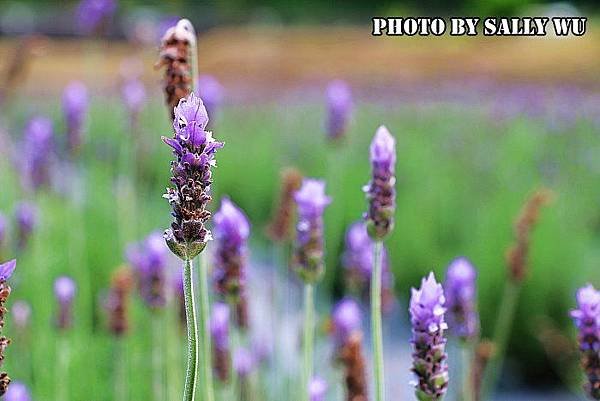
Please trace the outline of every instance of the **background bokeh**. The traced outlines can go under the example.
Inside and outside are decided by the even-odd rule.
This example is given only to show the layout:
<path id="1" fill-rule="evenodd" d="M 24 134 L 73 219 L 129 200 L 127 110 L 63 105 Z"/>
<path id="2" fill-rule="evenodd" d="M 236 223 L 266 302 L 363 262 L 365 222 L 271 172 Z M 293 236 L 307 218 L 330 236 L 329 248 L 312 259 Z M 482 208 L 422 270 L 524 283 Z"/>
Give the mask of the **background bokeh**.
<path id="1" fill-rule="evenodd" d="M 580 379 L 577 367 L 575 337 L 568 315 L 575 289 L 588 281 L 600 285 L 600 185 L 600 39 L 594 1 L 566 3 L 490 2 L 433 2 L 427 7 L 418 2 L 345 2 L 343 7 L 317 2 L 171 2 L 167 4 L 122 1 L 103 35 L 81 36 L 74 25 L 74 4 L 39 1 L 0 2 L 0 85 L 5 96 L 0 107 L 0 212 L 12 219 L 17 203 L 26 198 L 39 207 L 39 222 L 27 247 L 16 252 L 14 223 L 0 253 L 2 260 L 19 256 L 11 300 L 26 300 L 33 308 L 30 330 L 24 334 L 6 324 L 14 339 L 5 364 L 14 377 L 31 384 L 37 400 L 52 399 L 57 381 L 66 383 L 74 399 L 113 400 L 115 342 L 106 331 L 102 300 L 114 271 L 125 262 L 125 247 L 170 224 L 169 206 L 161 196 L 168 182 L 170 151 L 159 139 L 171 131 L 161 91 L 161 72 L 154 68 L 160 36 L 173 17 L 188 16 L 199 30 L 199 72 L 213 75 L 225 89 L 223 103 L 211 116 L 211 129 L 227 146 L 219 152 L 214 187 L 214 208 L 224 194 L 230 196 L 248 215 L 252 223 L 250 281 L 264 279 L 274 267 L 265 230 L 277 202 L 280 169 L 294 165 L 306 175 L 326 178 L 333 203 L 326 214 L 327 272 L 319 293 L 321 317 L 344 292 L 341 258 L 345 229 L 362 215 L 366 204 L 361 188 L 369 180 L 368 145 L 376 128 L 384 123 L 398 139 L 396 230 L 386 243 L 395 279 L 396 309 L 386 320 L 390 347 L 398 349 L 398 385 L 408 392 L 406 307 L 409 291 L 429 269 L 442 277 L 448 262 L 458 255 L 468 256 L 479 269 L 479 302 L 484 337 L 491 335 L 506 275 L 505 252 L 512 242 L 512 225 L 524 201 L 540 186 L 553 190 L 555 200 L 543 211 L 532 240 L 529 270 L 515 320 L 503 382 L 503 389 L 576 389 Z M 582 14 L 591 18 L 586 36 L 578 38 L 372 38 L 369 25 L 371 16 L 409 13 L 453 15 L 535 14 L 540 15 Z M 48 116 L 54 122 L 55 144 L 51 185 L 34 192 L 22 186 L 23 133 L 28 119 L 38 115 Z M 146 308 L 135 298 L 132 333 L 125 340 L 132 399 L 148 399 L 151 350 L 156 346 Z M 60 149 L 65 140 L 65 124 L 60 105 L 61 90 L 74 79 L 86 84 L 92 98 L 81 154 L 73 161 Z M 51 283 L 60 274 L 72 275 L 78 283 L 74 328 L 67 334 L 72 358 L 70 379 L 56 377 L 57 350 L 65 341 L 52 325 L 56 310 Z M 346 79 L 353 91 L 355 110 L 347 135 L 340 143 L 330 144 L 325 133 L 325 88 L 330 79 Z M 131 120 L 120 96 L 123 77 L 134 70 L 146 87 L 144 107 L 136 121 Z M 166 349 L 176 349 L 184 341 L 174 316 L 164 317 Z M 184 358 L 176 355 L 169 366 L 181 365 L 166 382 L 178 391 Z M 17 58 L 17 74 L 5 73 Z M 255 307 L 258 321 L 267 312 Z"/>

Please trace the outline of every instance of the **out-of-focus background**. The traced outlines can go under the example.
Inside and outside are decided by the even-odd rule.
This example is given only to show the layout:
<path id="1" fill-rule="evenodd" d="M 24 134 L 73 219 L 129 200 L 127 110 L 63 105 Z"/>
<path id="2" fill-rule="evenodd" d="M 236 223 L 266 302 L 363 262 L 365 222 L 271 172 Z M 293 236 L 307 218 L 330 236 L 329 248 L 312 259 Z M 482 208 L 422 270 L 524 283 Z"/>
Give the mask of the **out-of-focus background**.
<path id="1" fill-rule="evenodd" d="M 118 2 L 114 14 L 92 33 L 85 30 L 75 2 L 0 0 L 0 211 L 9 222 L 0 250 L 1 260 L 19 256 L 11 302 L 25 300 L 32 309 L 29 326 L 22 331 L 9 321 L 5 326 L 14 343 L 7 351 L 5 366 L 15 379 L 29 384 L 36 400 L 54 399 L 57 382 L 65 383 L 72 399 L 113 400 L 115 342 L 107 331 L 103 305 L 113 272 L 124 263 L 127 246 L 170 224 L 169 205 L 161 196 L 168 182 L 170 151 L 159 139 L 171 134 L 161 86 L 163 72 L 155 67 L 161 35 L 182 16 L 190 19 L 198 31 L 199 73 L 213 77 L 219 92 L 210 116 L 215 137 L 227 144 L 217 157 L 213 209 L 226 194 L 246 212 L 252 224 L 250 283 L 260 283 L 272 270 L 271 244 L 264 232 L 278 200 L 280 169 L 293 165 L 307 176 L 326 178 L 333 203 L 326 215 L 327 272 L 319 291 L 319 312 L 324 322 L 332 301 L 344 295 L 342 257 L 345 231 L 366 209 L 362 187 L 369 179 L 368 145 L 377 126 L 384 123 L 398 140 L 396 229 L 387 242 L 397 303 L 386 319 L 388 373 L 399 390 L 410 394 L 406 307 L 410 289 L 431 269 L 442 279 L 447 264 L 456 256 L 466 255 L 479 270 L 479 303 L 484 337 L 491 335 L 506 275 L 505 252 L 512 242 L 512 225 L 527 197 L 540 187 L 550 188 L 555 199 L 543 212 L 532 238 L 529 269 L 519 302 L 501 386 L 508 400 L 528 391 L 550 391 L 565 399 L 579 387 L 575 334 L 568 316 L 575 289 L 587 282 L 600 283 L 600 42 L 597 2 L 458 1 L 454 2 L 378 2 L 226 1 Z M 590 20 L 584 37 L 505 38 L 440 38 L 371 37 L 370 20 L 374 15 L 585 15 Z M 147 399 L 152 388 L 149 362 L 154 347 L 146 308 L 135 298 L 130 333 L 126 338 L 127 359 L 124 370 L 131 384 L 128 399 Z M 65 335 L 56 332 L 52 281 L 61 274 L 71 275 L 78 284 L 73 327 L 68 334 L 72 358 L 68 379 L 56 376 L 57 356 Z M 65 151 L 67 133 L 60 100 L 64 89 L 72 81 L 84 82 L 91 100 L 79 154 L 74 158 Z M 331 144 L 325 131 L 325 88 L 335 78 L 348 82 L 355 102 L 348 131 L 342 140 Z M 25 162 L 31 152 L 47 154 L 50 166 L 48 184 L 32 190 Z M 23 199 L 37 207 L 37 222 L 26 245 L 18 246 L 19 226 L 16 214 Z M 28 121 L 37 115 L 49 118 L 53 126 L 52 146 L 26 138 Z M 179 388 L 184 357 L 176 356 L 170 367 L 182 365 L 164 380 L 170 392 Z M 253 316 L 260 322 L 270 301 L 255 297 Z M 124 86 L 133 79 L 143 87 L 131 101 Z M 168 336 L 181 346 L 184 334 L 166 322 Z M 316 371 L 328 372 L 329 357 L 323 352 Z M 297 335 L 293 328 L 282 327 L 277 336 Z M 278 340 L 256 333 L 258 340 L 272 344 Z M 277 394 L 266 393 L 266 399 L 281 400 Z"/>

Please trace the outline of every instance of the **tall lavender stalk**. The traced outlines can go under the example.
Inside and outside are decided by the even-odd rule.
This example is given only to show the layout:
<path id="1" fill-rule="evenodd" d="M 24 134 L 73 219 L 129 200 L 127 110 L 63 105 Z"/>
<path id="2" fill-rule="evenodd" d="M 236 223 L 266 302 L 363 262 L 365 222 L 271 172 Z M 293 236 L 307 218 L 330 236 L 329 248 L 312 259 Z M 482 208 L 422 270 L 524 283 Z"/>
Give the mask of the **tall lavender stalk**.
<path id="1" fill-rule="evenodd" d="M 329 140 L 338 140 L 342 138 L 346 132 L 349 124 L 352 113 L 352 104 L 353 104 L 351 91 L 349 85 L 345 82 L 341 80 L 335 80 L 328 85 L 326 93 L 327 109 L 326 129 Z"/>
<path id="2" fill-rule="evenodd" d="M 375 384 L 375 401 L 383 401 L 385 397 L 385 391 L 381 307 L 381 289 L 383 258 L 383 241 L 393 228 L 395 208 L 395 167 L 396 157 L 395 140 L 386 127 L 380 126 L 376 132 L 370 147 L 370 159 L 372 167 L 372 176 L 370 181 L 364 188 L 369 204 L 368 212 L 366 213 L 367 229 L 369 235 L 375 242 L 373 249 L 373 271 L 371 279 L 371 314 L 374 374 Z"/>
<path id="3" fill-rule="evenodd" d="M 4 327 L 5 316 L 8 311 L 5 305 L 11 293 L 11 288 L 7 281 L 13 273 L 16 267 L 16 260 L 13 260 L 0 264 L 0 367 L 4 360 L 4 351 L 10 343 L 10 339 L 1 333 Z M 6 393 L 11 381 L 10 377 L 8 376 L 7 372 L 2 371 L 0 374 L 0 397 Z"/>
<path id="4" fill-rule="evenodd" d="M 224 145 L 213 139 L 212 133 L 205 130 L 208 120 L 207 112 L 200 98 L 191 93 L 188 97 L 181 100 L 174 111 L 175 117 L 173 122 L 174 138 L 163 138 L 164 142 L 172 148 L 176 159 L 171 164 L 171 182 L 173 186 L 168 188 L 164 196 L 170 203 L 174 220 L 163 236 L 172 252 L 184 261 L 183 278 L 188 340 L 188 362 L 183 401 L 194 401 L 199 357 L 197 325 L 197 309 L 195 299 L 195 287 L 192 279 L 193 259 L 201 253 L 212 236 L 206 225 L 211 216 L 206 207 L 211 200 L 210 189 L 212 182 L 212 167 L 216 165 L 215 152 Z M 208 268 L 203 262 L 200 267 L 201 307 L 200 319 L 203 362 L 202 372 L 204 377 L 203 401 L 214 401 L 214 395 L 210 362 L 211 351 L 209 329 Z"/>
<path id="5" fill-rule="evenodd" d="M 75 81 L 68 84 L 63 91 L 62 100 L 62 106 L 67 128 L 67 143 L 70 154 L 75 155 L 81 148 L 83 130 L 89 102 L 87 89 L 83 83 Z"/>
<path id="6" fill-rule="evenodd" d="M 331 198 L 325 195 L 325 182 L 313 179 L 304 179 L 301 188 L 293 195 L 297 205 L 298 214 L 297 233 L 295 255 L 295 267 L 298 274 L 304 282 L 304 333 L 303 337 L 304 365 L 302 380 L 302 392 L 304 401 L 309 401 L 309 382 L 313 375 L 314 318 L 314 287 L 321 277 L 324 271 L 323 218 L 325 207 L 331 203 Z"/>

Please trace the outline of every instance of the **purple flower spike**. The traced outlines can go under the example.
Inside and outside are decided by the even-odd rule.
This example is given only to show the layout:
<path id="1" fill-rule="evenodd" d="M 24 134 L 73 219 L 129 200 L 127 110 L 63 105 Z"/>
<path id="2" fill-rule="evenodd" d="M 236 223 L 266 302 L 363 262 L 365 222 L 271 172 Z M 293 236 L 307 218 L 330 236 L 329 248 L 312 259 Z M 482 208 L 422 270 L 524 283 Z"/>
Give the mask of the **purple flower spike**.
<path id="1" fill-rule="evenodd" d="M 4 401 L 31 401 L 31 397 L 29 391 L 25 385 L 20 382 L 13 382 L 9 387 L 3 398 Z"/>
<path id="2" fill-rule="evenodd" d="M 72 323 L 72 306 L 76 291 L 76 284 L 70 277 L 62 276 L 55 280 L 54 287 L 54 292 L 58 302 L 59 308 L 59 312 L 57 320 L 58 329 L 65 330 L 71 327 Z"/>
<path id="3" fill-rule="evenodd" d="M 171 180 L 173 187 L 168 188 L 165 197 L 172 207 L 175 220 L 165 232 L 164 237 L 170 249 L 179 257 L 185 260 L 191 260 L 201 252 L 212 237 L 206 225 L 210 217 L 210 213 L 207 209 L 207 205 L 211 201 L 210 188 L 212 181 L 212 173 L 211 168 L 217 164 L 214 158 L 216 151 L 224 145 L 214 140 L 211 132 L 204 131 L 209 119 L 201 99 L 191 93 L 188 98 L 181 99 L 174 111 L 175 116 L 173 124 L 174 138 L 163 138 L 164 142 L 172 148 L 176 159 L 171 166 Z"/>
<path id="4" fill-rule="evenodd" d="M 31 308 L 29 304 L 24 301 L 20 300 L 14 302 L 12 308 L 12 315 L 13 321 L 15 325 L 18 329 L 23 330 L 28 326 L 31 313 Z"/>
<path id="5" fill-rule="evenodd" d="M 581 363 L 588 380 L 584 386 L 586 393 L 593 399 L 600 400 L 600 292 L 595 289 L 590 283 L 588 285 L 579 289 L 577 293 L 577 303 L 578 309 L 571 311 L 571 316 L 579 332 L 578 337 L 580 350 L 582 354 Z"/>
<path id="6" fill-rule="evenodd" d="M 80 32 L 87 34 L 98 33 L 105 29 L 116 10 L 117 6 L 117 2 L 114 0 L 81 0 L 76 11 L 76 21 Z"/>
<path id="7" fill-rule="evenodd" d="M 395 165 L 396 159 L 395 140 L 386 127 L 380 125 L 370 146 L 370 157 L 372 168 L 372 178 L 368 185 L 364 188 L 369 202 L 369 208 L 366 216 L 369 235 L 375 240 L 382 240 L 393 230 L 395 207 Z"/>
<path id="8" fill-rule="evenodd" d="M 352 96 L 350 88 L 346 82 L 339 80 L 335 80 L 328 85 L 326 94 L 327 100 L 327 120 L 326 124 L 328 137 L 334 140 L 343 137 L 346 131 L 351 118 L 352 110 Z"/>
<path id="9" fill-rule="evenodd" d="M 15 219 L 17 224 L 18 234 L 18 245 L 21 249 L 25 247 L 31 235 L 37 224 L 38 218 L 38 211 L 34 204 L 27 202 L 23 202 L 18 204 L 15 211 Z"/>
<path id="10" fill-rule="evenodd" d="M 0 213 L 0 249 L 1 249 L 6 239 L 7 224 L 7 220 L 5 216 L 4 215 Z"/>
<path id="11" fill-rule="evenodd" d="M 237 348 L 234 353 L 233 358 L 233 366 L 236 373 L 242 378 L 246 378 L 253 370 L 255 365 L 255 361 L 253 355 L 248 349 L 244 348 Z"/>
<path id="12" fill-rule="evenodd" d="M 216 349 L 227 349 L 229 345 L 229 326 L 230 310 L 228 304 L 218 302 L 213 305 L 210 325 L 211 335 Z"/>
<path id="13" fill-rule="evenodd" d="M 326 396 L 328 388 L 327 383 L 323 379 L 318 377 L 314 377 L 311 381 L 309 385 L 309 393 L 310 401 L 325 401 Z"/>
<path id="14" fill-rule="evenodd" d="M 413 366 L 412 370 L 415 375 L 415 380 L 412 384 L 416 386 L 416 396 L 421 401 L 429 401 L 440 400 L 446 392 L 448 384 L 448 372 L 445 349 L 446 341 L 443 332 L 448 328 L 444 318 L 446 310 L 444 306 L 445 302 L 444 291 L 441 285 L 437 283 L 434 274 L 430 273 L 428 277 L 422 281 L 420 290 L 412 289 L 409 312 L 411 317 L 413 353 Z"/>
<path id="15" fill-rule="evenodd" d="M 45 117 L 33 117 L 27 124 L 25 128 L 24 143 L 22 166 L 25 182 L 35 190 L 42 186 L 50 183 L 50 164 L 53 147 L 53 125 L 51 120 Z"/>
<path id="16" fill-rule="evenodd" d="M 294 195 L 298 211 L 298 222 L 296 228 L 297 233 L 295 258 L 296 268 L 301 278 L 306 282 L 315 283 L 320 278 L 323 273 L 323 215 L 325 207 L 331 203 L 331 198 L 325 194 L 325 182 L 320 180 L 312 179 L 304 179 L 301 188 Z"/>
<path id="17" fill-rule="evenodd" d="M 348 339 L 353 333 L 361 331 L 362 321 L 362 314 L 359 306 L 357 302 L 350 298 L 346 298 L 337 303 L 333 311 L 332 316 L 333 331 L 335 340 L 338 347 L 346 343 Z"/>
<path id="18" fill-rule="evenodd" d="M 451 262 L 447 269 L 446 280 L 444 287 L 446 298 L 446 304 L 449 329 L 458 337 L 466 341 L 477 336 L 479 329 L 479 320 L 476 308 L 476 281 L 477 273 L 475 269 L 468 259 L 461 257 Z"/>
<path id="19" fill-rule="evenodd" d="M 224 93 L 223 87 L 213 75 L 200 75 L 198 78 L 197 83 L 199 95 L 203 100 L 207 110 L 208 114 L 214 118 L 215 113 L 221 104 L 223 99 Z"/>
<path id="20" fill-rule="evenodd" d="M 16 259 L 13 259 L 0 265 L 0 281 L 6 281 L 10 278 L 14 271 L 16 267 Z"/>
<path id="21" fill-rule="evenodd" d="M 123 84 L 121 94 L 124 103 L 129 113 L 133 116 L 137 116 L 142 109 L 145 103 L 147 98 L 145 86 L 140 80 L 136 79 L 129 79 Z"/>
<path id="22" fill-rule="evenodd" d="M 167 248 L 161 235 L 155 232 L 151 234 L 141 243 L 131 245 L 128 249 L 126 255 L 129 262 L 137 274 L 139 287 L 142 298 L 150 308 L 159 308 L 164 307 L 166 303 L 165 284 L 165 271 L 167 259 Z"/>
<path id="23" fill-rule="evenodd" d="M 74 80 L 64 89 L 62 99 L 62 105 L 67 127 L 67 135 L 69 150 L 73 153 L 78 151 L 81 145 L 82 139 L 82 131 L 88 109 L 89 101 L 87 89 L 83 83 Z"/>

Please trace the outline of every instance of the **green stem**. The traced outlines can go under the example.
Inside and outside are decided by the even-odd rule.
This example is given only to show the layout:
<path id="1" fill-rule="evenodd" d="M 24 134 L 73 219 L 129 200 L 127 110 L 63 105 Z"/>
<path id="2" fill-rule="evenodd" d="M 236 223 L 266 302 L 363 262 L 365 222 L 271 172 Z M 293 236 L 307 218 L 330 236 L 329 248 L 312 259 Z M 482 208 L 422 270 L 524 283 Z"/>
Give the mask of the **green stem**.
<path id="1" fill-rule="evenodd" d="M 56 401 L 68 401 L 69 399 L 68 392 L 69 394 L 69 352 L 70 352 L 68 339 L 66 337 L 66 333 L 59 333 L 58 346 L 58 363 L 59 365 L 57 370 L 58 378 L 56 382 L 56 388 L 57 392 L 56 397 Z"/>
<path id="2" fill-rule="evenodd" d="M 381 288 L 382 266 L 382 255 L 383 241 L 376 241 L 374 247 L 374 261 L 373 272 L 371 280 L 371 323 L 373 350 L 373 362 L 375 386 L 375 401 L 384 401 L 385 397 L 384 369 L 383 354 L 382 326 L 381 311 Z"/>
<path id="3" fill-rule="evenodd" d="M 473 401 L 473 390 L 472 373 L 473 347 L 472 342 L 468 341 L 464 341 L 461 345 L 461 356 L 462 392 L 460 400 L 463 401 Z"/>
<path id="4" fill-rule="evenodd" d="M 126 346 L 124 343 L 124 339 L 120 338 L 117 338 L 116 341 L 117 354 L 116 361 L 117 366 L 115 370 L 115 376 L 114 380 L 115 388 L 115 401 L 126 401 L 129 399 L 128 395 L 127 386 L 128 381 L 126 375 L 127 377 L 127 365 Z"/>
<path id="5" fill-rule="evenodd" d="M 154 399 L 157 401 L 161 401 L 164 399 L 163 388 L 163 377 L 162 375 L 163 359 L 162 351 L 164 350 L 164 337 L 162 331 L 161 315 L 159 311 L 154 311 L 152 318 L 152 332 L 153 336 L 152 357 L 153 390 Z"/>
<path id="6" fill-rule="evenodd" d="M 302 393 L 304 396 L 305 401 L 310 401 L 309 388 L 310 381 L 313 375 L 313 357 L 314 335 L 314 284 L 306 283 L 304 287 L 304 311 L 305 315 L 304 320 L 304 332 L 303 339 L 304 363 L 303 378 L 302 382 L 303 386 Z"/>
<path id="7" fill-rule="evenodd" d="M 198 362 L 198 340 L 196 327 L 197 321 L 196 308 L 194 294 L 194 287 L 192 277 L 192 270 L 193 266 L 191 260 L 186 260 L 184 266 L 183 278 L 184 284 L 184 296 L 186 315 L 187 330 L 188 350 L 188 359 L 187 368 L 184 391 L 183 401 L 194 401 L 195 397 Z"/>
<path id="8" fill-rule="evenodd" d="M 520 283 L 515 283 L 509 280 L 505 287 L 504 292 L 497 319 L 493 337 L 494 351 L 493 356 L 485 370 L 482 385 L 482 395 L 481 399 L 485 400 L 493 390 L 503 367 L 505 352 L 510 335 L 521 287 Z"/>
<path id="9" fill-rule="evenodd" d="M 205 401 L 214 401 L 214 395 L 211 360 L 212 362 L 211 340 L 209 324 L 210 316 L 209 291 L 208 280 L 208 271 L 207 254 L 203 252 L 200 256 L 200 292 L 201 304 L 200 327 L 202 334 L 202 353 L 204 357 L 202 358 L 205 394 Z"/>

